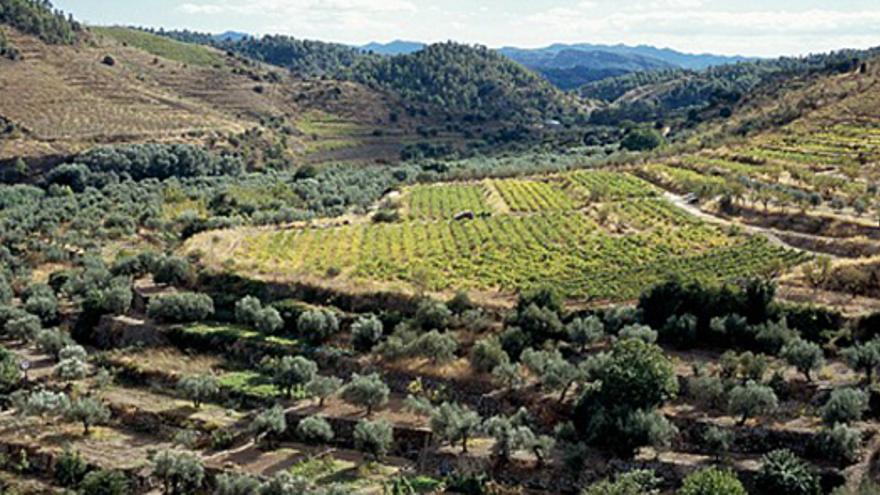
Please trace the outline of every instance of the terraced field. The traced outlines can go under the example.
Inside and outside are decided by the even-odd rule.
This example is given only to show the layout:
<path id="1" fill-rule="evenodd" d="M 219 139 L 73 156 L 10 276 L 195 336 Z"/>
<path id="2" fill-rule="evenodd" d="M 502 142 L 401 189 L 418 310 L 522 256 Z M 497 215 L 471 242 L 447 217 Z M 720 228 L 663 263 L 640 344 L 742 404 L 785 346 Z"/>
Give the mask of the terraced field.
<path id="1" fill-rule="evenodd" d="M 772 273 L 803 261 L 804 255 L 772 246 L 764 239 L 732 234 L 706 224 L 655 195 L 658 190 L 635 176 L 614 172 L 580 172 L 543 178 L 494 180 L 467 184 L 414 186 L 400 198 L 406 214 L 402 223 L 358 223 L 340 226 L 212 233 L 191 240 L 188 248 L 204 250 L 225 268 L 260 276 L 318 279 L 357 286 L 368 284 L 443 291 L 461 287 L 503 294 L 550 282 L 563 288 L 567 297 L 577 300 L 623 300 L 634 297 L 646 287 L 671 276 L 708 282 Z M 452 221 L 453 215 L 466 210 L 482 214 L 471 220 Z M 631 198 L 593 203 L 585 199 L 595 190 L 602 198 Z M 504 203 L 492 202 L 499 195 Z"/>

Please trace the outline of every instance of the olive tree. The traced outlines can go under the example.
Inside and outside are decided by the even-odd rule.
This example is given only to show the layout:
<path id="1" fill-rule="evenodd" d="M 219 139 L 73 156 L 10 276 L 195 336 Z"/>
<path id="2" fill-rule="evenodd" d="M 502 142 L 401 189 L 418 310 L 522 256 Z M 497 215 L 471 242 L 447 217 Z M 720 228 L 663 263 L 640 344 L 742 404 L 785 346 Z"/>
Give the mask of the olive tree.
<path id="1" fill-rule="evenodd" d="M 371 416 L 374 409 L 382 406 L 387 403 L 391 391 L 378 374 L 373 373 L 368 375 L 363 375 L 353 374 L 349 383 L 342 388 L 341 395 L 342 399 L 352 404 L 366 408 L 366 416 Z"/>
<path id="2" fill-rule="evenodd" d="M 252 421 L 250 425 L 250 430 L 254 437 L 254 442 L 258 444 L 264 439 L 268 440 L 275 436 L 282 435 L 287 428 L 286 418 L 284 411 L 281 407 L 276 405 L 259 413 Z"/>
<path id="3" fill-rule="evenodd" d="M 477 372 L 488 373 L 500 365 L 508 364 L 510 360 L 508 355 L 504 350 L 498 337 L 493 335 L 493 336 L 478 340 L 473 346 L 470 353 L 470 361 L 471 365 Z"/>
<path id="4" fill-rule="evenodd" d="M 456 403 L 445 402 L 432 410 L 430 416 L 430 424 L 432 432 L 439 438 L 449 443 L 461 442 L 462 452 L 467 453 L 467 440 L 481 427 L 482 419 L 479 414 L 467 407 Z"/>
<path id="5" fill-rule="evenodd" d="M 869 407 L 868 395 L 864 391 L 853 388 L 840 388 L 832 391 L 827 401 L 821 409 L 821 414 L 824 422 L 828 425 L 832 426 L 839 423 L 844 424 L 860 420 Z"/>
<path id="6" fill-rule="evenodd" d="M 302 356 L 285 356 L 281 358 L 269 359 L 264 365 L 271 377 L 272 383 L 283 393 L 285 398 L 290 399 L 292 396 L 292 390 L 296 387 L 305 385 L 314 378 L 318 370 L 317 364 L 310 360 Z"/>
<path id="7" fill-rule="evenodd" d="M 311 310 L 303 312 L 297 319 L 297 330 L 300 336 L 315 344 L 319 344 L 324 342 L 339 331 L 339 322 L 336 314 L 327 310 L 321 309 L 319 310 Z"/>
<path id="8" fill-rule="evenodd" d="M 798 338 L 787 344 L 781 350 L 780 355 L 789 365 L 794 366 L 797 370 L 803 374 L 808 382 L 812 382 L 811 372 L 820 370 L 824 365 L 824 355 L 821 347 L 817 344 Z"/>
<path id="9" fill-rule="evenodd" d="M 393 442 L 393 428 L 391 424 L 384 420 L 372 421 L 362 420 L 355 426 L 353 434 L 356 449 L 360 450 L 373 459 L 376 460 L 385 455 L 390 448 Z"/>
<path id="10" fill-rule="evenodd" d="M 328 421 L 324 418 L 319 416 L 310 416 L 301 420 L 296 427 L 296 431 L 299 438 L 306 442 L 315 444 L 326 443 L 330 441 L 334 438 L 334 432 L 332 427 Z"/>
<path id="11" fill-rule="evenodd" d="M 775 393 L 770 387 L 759 384 L 753 381 L 749 381 L 744 385 L 738 385 L 729 392 L 728 411 L 733 415 L 740 416 L 739 424 L 742 425 L 751 417 L 758 415 L 768 414 L 774 411 L 778 405 L 778 400 Z"/>
<path id="12" fill-rule="evenodd" d="M 571 321 L 566 327 L 566 331 L 570 341 L 579 347 L 582 353 L 586 347 L 599 341 L 604 337 L 605 331 L 603 322 L 598 316 L 592 315 L 584 318 L 577 318 Z"/>
<path id="13" fill-rule="evenodd" d="M 849 367 L 858 372 L 863 372 L 868 383 L 872 383 L 874 371 L 880 364 L 880 339 L 875 339 L 863 344 L 856 344 L 851 347 L 844 349 L 841 354 Z"/>
<path id="14" fill-rule="evenodd" d="M 204 320 L 214 314 L 214 306 L 212 298 L 206 294 L 192 293 L 179 293 L 154 298 L 149 301 L 147 311 L 149 317 L 161 322 L 176 323 L 184 323 Z"/>
<path id="15" fill-rule="evenodd" d="M 323 407 L 326 399 L 336 394 L 342 386 L 342 380 L 336 377 L 330 376 L 316 375 L 305 385 L 305 389 L 308 394 L 319 399 L 319 407 Z"/>
<path id="16" fill-rule="evenodd" d="M 363 316 L 353 323 L 351 327 L 351 339 L 353 347 L 357 350 L 363 352 L 370 351 L 381 339 L 384 333 L 382 321 L 376 315 Z"/>
<path id="17" fill-rule="evenodd" d="M 162 450 L 155 454 L 151 462 L 151 470 L 152 476 L 159 479 L 163 487 L 163 493 L 170 495 L 187 495 L 195 493 L 202 487 L 205 475 L 203 464 L 199 457 L 192 453 L 172 450 Z"/>
<path id="18" fill-rule="evenodd" d="M 110 410 L 100 400 L 90 397 L 81 397 L 71 402 L 64 412 L 65 417 L 70 421 L 82 423 L 85 435 L 89 435 L 91 426 L 103 424 L 107 422 L 110 418 Z"/>
<path id="19" fill-rule="evenodd" d="M 202 403 L 216 396 L 219 392 L 219 383 L 217 379 L 210 375 L 191 375 L 181 378 L 178 382 L 177 387 L 180 393 L 190 398 L 193 402 L 194 407 L 197 409 L 201 407 Z"/>

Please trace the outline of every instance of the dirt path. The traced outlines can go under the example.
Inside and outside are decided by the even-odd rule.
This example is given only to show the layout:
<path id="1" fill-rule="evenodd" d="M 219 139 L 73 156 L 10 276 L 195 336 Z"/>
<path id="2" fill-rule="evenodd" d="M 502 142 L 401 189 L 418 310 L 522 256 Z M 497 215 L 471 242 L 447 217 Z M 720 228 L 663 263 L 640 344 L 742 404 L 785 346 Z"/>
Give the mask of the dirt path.
<path id="1" fill-rule="evenodd" d="M 704 211 L 698 207 L 688 202 L 681 196 L 665 190 L 664 197 L 676 206 L 701 219 L 712 224 L 724 227 L 735 227 L 743 230 L 751 234 L 761 236 L 765 238 L 773 245 L 806 253 L 818 255 L 829 256 L 824 253 L 807 250 L 787 244 L 780 236 L 781 232 L 774 229 L 745 224 L 718 217 Z"/>

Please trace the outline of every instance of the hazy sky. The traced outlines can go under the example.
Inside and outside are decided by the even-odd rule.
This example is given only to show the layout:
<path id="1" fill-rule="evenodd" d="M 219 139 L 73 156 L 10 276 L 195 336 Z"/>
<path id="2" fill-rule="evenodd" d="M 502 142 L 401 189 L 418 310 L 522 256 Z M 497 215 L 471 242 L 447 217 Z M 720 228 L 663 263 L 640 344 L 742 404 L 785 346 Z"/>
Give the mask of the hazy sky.
<path id="1" fill-rule="evenodd" d="M 55 0 L 55 5 L 92 24 L 118 24 L 190 29 L 214 32 L 233 30 L 255 34 L 282 33 L 298 37 L 356 44 L 401 39 L 431 42 L 446 40 L 501 46 L 537 47 L 556 42 L 639 43 L 667 46 L 684 51 L 764 56 L 825 51 L 846 47 L 861 48 L 880 45 L 880 0 L 454 0 Z"/>

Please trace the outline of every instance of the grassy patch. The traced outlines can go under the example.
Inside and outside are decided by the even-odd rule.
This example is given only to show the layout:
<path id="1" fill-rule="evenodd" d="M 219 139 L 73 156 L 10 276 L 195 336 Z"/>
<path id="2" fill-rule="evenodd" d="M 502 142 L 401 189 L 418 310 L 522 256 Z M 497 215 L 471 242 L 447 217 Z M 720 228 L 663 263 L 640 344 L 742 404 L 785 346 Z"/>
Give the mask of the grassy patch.
<path id="1" fill-rule="evenodd" d="M 93 29 L 97 32 L 157 56 L 187 64 L 206 66 L 224 65 L 225 61 L 223 56 L 205 47 L 193 44 L 185 43 L 133 29 L 121 27 L 100 27 Z"/>
<path id="2" fill-rule="evenodd" d="M 264 398 L 272 398 L 278 396 L 278 389 L 270 382 L 268 377 L 260 373 L 252 371 L 237 371 L 225 373 L 219 376 L 218 380 L 221 387 L 233 393 L 250 396 Z"/>

